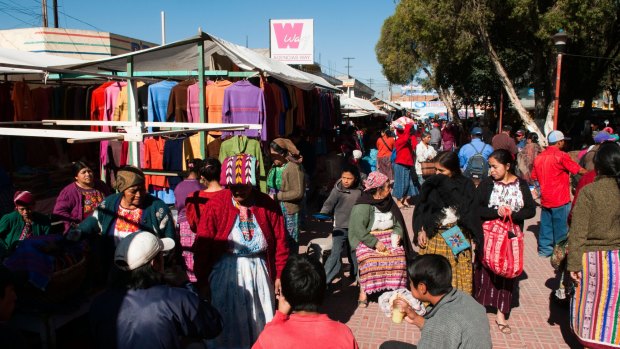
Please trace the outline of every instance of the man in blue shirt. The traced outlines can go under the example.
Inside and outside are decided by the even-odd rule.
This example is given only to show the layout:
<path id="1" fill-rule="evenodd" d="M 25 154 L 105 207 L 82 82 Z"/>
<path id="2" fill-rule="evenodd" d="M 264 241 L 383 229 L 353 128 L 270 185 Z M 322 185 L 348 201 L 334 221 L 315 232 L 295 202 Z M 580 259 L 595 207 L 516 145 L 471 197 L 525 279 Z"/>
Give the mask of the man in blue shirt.
<path id="1" fill-rule="evenodd" d="M 487 160 L 489 156 L 494 150 L 492 146 L 483 142 L 481 139 L 482 133 L 482 129 L 479 127 L 474 127 L 471 132 L 471 142 L 466 144 L 462 146 L 458 154 L 460 163 L 460 167 L 464 170 L 468 162 L 469 158 L 473 156 L 477 153 L 481 153 L 483 157 Z"/>

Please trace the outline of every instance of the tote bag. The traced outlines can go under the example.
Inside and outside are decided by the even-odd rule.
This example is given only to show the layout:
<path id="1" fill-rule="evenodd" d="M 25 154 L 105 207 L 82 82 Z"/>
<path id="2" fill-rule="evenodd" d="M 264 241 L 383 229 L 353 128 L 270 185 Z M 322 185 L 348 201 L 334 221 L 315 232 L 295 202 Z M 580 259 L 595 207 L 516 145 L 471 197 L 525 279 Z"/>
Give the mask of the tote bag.
<path id="1" fill-rule="evenodd" d="M 523 234 L 519 226 L 514 224 L 511 216 L 483 222 L 484 242 L 484 251 L 482 260 L 482 264 L 495 274 L 507 278 L 514 278 L 520 275 L 523 270 L 523 263 L 524 245 Z"/>

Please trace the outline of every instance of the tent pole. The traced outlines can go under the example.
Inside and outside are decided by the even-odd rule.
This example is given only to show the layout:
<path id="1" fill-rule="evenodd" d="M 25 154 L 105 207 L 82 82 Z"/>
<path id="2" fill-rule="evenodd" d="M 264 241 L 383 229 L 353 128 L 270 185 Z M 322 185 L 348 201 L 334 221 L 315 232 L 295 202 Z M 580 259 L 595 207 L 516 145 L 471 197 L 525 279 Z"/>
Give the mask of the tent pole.
<path id="1" fill-rule="evenodd" d="M 128 93 L 128 103 L 129 121 L 134 125 L 130 126 L 135 130 L 139 127 L 138 123 L 137 112 L 137 86 L 136 81 L 132 79 L 128 79 L 127 83 Z M 129 158 L 130 164 L 139 168 L 140 167 L 139 150 L 139 145 L 137 141 L 133 141 L 129 143 L 129 150 L 130 156 Z M 127 60 L 127 76 L 132 78 L 133 74 L 133 56 L 129 56 Z"/>
<path id="2" fill-rule="evenodd" d="M 204 41 L 202 40 L 197 43 L 198 55 L 198 73 L 199 95 L 200 123 L 206 123 L 205 106 L 205 96 L 204 89 L 205 85 L 204 76 L 205 69 L 204 64 Z M 205 141 L 205 132 L 199 132 L 200 146 L 200 150 L 201 158 L 205 160 Z"/>

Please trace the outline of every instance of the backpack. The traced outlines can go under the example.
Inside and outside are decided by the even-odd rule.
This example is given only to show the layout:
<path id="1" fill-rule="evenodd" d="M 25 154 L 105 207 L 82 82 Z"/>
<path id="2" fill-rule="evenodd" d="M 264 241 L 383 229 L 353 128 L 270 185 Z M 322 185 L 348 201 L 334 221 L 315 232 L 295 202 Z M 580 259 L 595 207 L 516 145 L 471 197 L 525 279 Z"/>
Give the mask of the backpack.
<path id="1" fill-rule="evenodd" d="M 483 152 L 487 144 L 484 145 L 481 151 L 479 151 L 471 144 L 469 145 L 473 147 L 476 153 L 468 159 L 465 169 L 464 174 L 467 177 L 474 179 L 482 179 L 487 177 L 489 169 L 487 159 L 483 156 Z"/>

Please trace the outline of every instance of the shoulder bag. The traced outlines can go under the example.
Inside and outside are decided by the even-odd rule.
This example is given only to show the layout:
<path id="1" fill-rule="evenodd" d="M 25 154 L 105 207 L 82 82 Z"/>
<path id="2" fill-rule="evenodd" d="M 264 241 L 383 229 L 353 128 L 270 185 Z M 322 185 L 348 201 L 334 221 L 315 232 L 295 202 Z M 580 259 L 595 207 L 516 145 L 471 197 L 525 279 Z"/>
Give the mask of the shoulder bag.
<path id="1" fill-rule="evenodd" d="M 482 264 L 494 273 L 505 278 L 514 278 L 518 276 L 522 273 L 523 269 L 524 239 L 523 234 L 519 226 L 514 224 L 511 216 L 495 219 L 483 223 L 484 241 L 484 251 L 482 259 Z"/>

